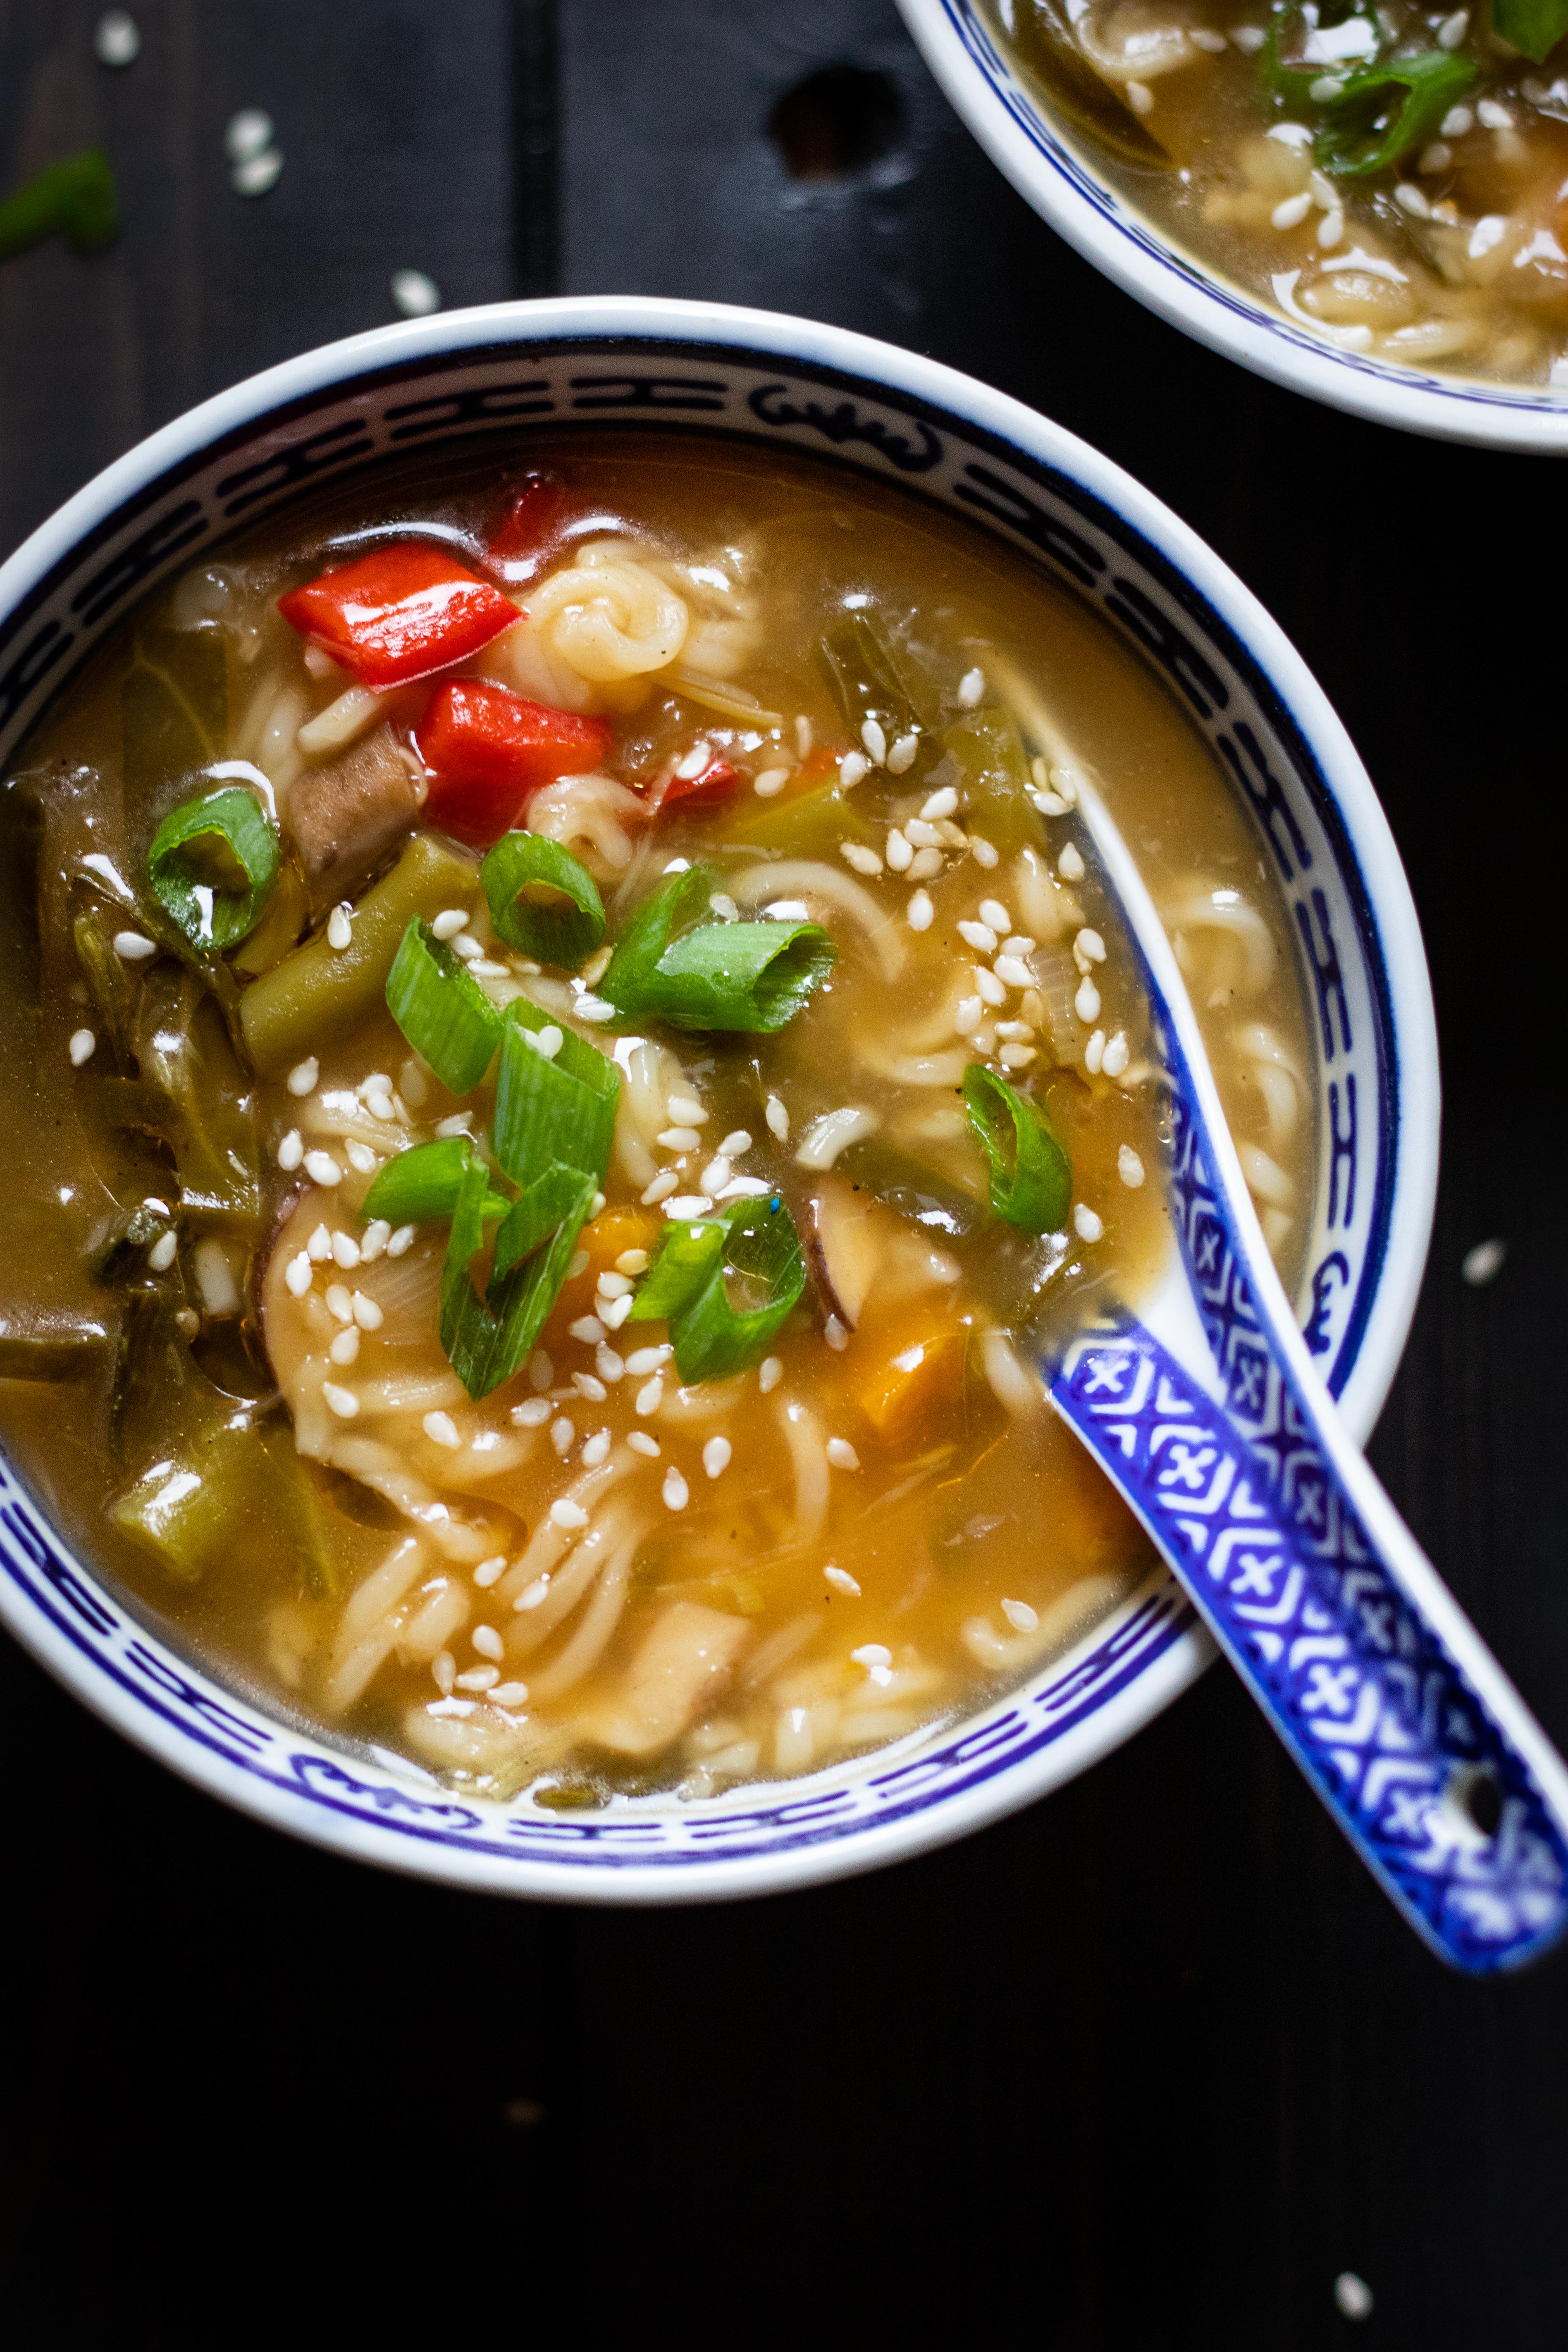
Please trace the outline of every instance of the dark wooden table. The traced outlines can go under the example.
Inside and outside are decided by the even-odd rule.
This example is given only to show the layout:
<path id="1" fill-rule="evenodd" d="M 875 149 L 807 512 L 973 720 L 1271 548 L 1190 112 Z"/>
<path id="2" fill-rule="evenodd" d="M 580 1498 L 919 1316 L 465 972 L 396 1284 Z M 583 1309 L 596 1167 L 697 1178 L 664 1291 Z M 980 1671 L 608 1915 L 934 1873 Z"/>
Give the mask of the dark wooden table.
<path id="1" fill-rule="evenodd" d="M 1557 2347 L 1568 2337 L 1561 2248 L 1568 2171 L 1568 1960 L 1486 1989 L 1447 1977 L 1384 1906 L 1231 1678 L 1218 1670 L 1137 1741 L 1047 1803 L 943 1854 L 825 1892 L 715 1910 L 618 1916 L 501 1905 L 363 1872 L 252 1826 L 144 1762 L 8 1647 L 0 1656 L 9 2000 L 0 2074 L 0 2326 L 16 2345 L 200 2341 L 343 2326 L 410 2342 L 434 2327 L 592 2346 L 622 2330 L 771 2344 L 934 2342 L 1013 2313 L 1036 2344 L 1084 2347 Z M 1134 471 L 1215 545 L 1285 624 L 1346 718 L 1392 815 L 1426 927 L 1443 1038 L 1447 1131 L 1436 1242 L 1412 1346 L 1372 1452 L 1396 1500 L 1553 1734 L 1568 1739 L 1568 1624 L 1555 1347 L 1564 1308 L 1560 869 L 1520 825 L 1561 794 L 1562 596 L 1538 583 L 1561 480 L 1546 465 L 1417 442 L 1321 410 L 1202 352 L 1103 283 L 1035 218 L 963 134 L 883 0 L 139 0 L 142 56 L 124 72 L 94 62 L 91 5 L 0 0 L 0 171 L 5 182 L 100 137 L 121 177 L 123 237 L 93 259 L 51 246 L 0 267 L 0 544 L 9 546 L 125 446 L 204 394 L 308 345 L 384 321 L 395 268 L 428 271 L 448 306 L 518 294 L 636 290 L 751 302 L 826 317 L 952 361 L 1057 416 Z M 793 179 L 768 127 L 781 96 L 842 63 L 884 79 L 814 134 L 861 161 L 837 180 Z M 259 201 L 232 192 L 222 146 L 226 119 L 254 104 L 273 114 L 285 170 Z M 1496 1234 L 1510 1255 L 1487 1288 L 1460 1281 L 1463 1252 Z M 1371 2319 L 1341 2316 L 1332 2281 L 1350 2269 L 1372 2285 Z"/>

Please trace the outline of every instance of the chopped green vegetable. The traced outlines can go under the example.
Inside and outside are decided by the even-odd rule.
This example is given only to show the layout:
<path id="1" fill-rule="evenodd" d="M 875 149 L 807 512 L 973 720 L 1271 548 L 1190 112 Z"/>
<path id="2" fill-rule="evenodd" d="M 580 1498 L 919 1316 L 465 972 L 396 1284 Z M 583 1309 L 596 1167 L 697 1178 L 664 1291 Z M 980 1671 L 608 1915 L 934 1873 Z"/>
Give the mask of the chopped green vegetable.
<path id="1" fill-rule="evenodd" d="M 142 984 L 134 1040 L 140 1097 L 151 1097 L 151 1112 L 139 1122 L 166 1144 L 174 1157 L 182 1209 L 204 1224 L 256 1225 L 260 1213 L 259 1149 L 252 1102 L 216 1006 L 198 974 L 182 964 L 153 964 Z"/>
<path id="2" fill-rule="evenodd" d="M 602 941 L 606 922 L 599 892 L 587 868 L 559 844 L 522 830 L 502 835 L 487 856 L 481 868 L 481 879 L 495 931 L 508 946 L 543 963 L 575 971 Z"/>
<path id="3" fill-rule="evenodd" d="M 100 146 L 44 166 L 0 203 L 0 259 L 20 252 L 58 234 L 77 251 L 90 252 L 111 243 L 120 226 L 118 191 L 109 159 Z"/>
<path id="4" fill-rule="evenodd" d="M 925 751 L 925 730 L 891 644 L 882 627 L 865 610 L 856 610 L 837 622 L 819 640 L 819 654 L 854 743 L 859 746 L 865 723 L 873 719 L 882 730 L 888 746 L 913 732 Z M 912 777 L 921 765 L 919 755 L 908 773 Z"/>
<path id="5" fill-rule="evenodd" d="M 273 969 L 297 946 L 307 925 L 310 910 L 309 895 L 302 877 L 292 860 L 284 856 L 262 914 L 229 959 L 233 970 L 243 981 L 257 978 Z"/>
<path id="6" fill-rule="evenodd" d="M 598 992 L 627 1019 L 660 1018 L 677 1028 L 773 1034 L 788 1023 L 831 972 L 837 951 L 822 928 L 811 924 L 700 922 L 679 930 L 681 921 L 703 909 L 721 879 L 711 867 L 695 866 L 666 886 L 633 919 L 598 986 Z"/>
<path id="7" fill-rule="evenodd" d="M 153 840 L 148 861 L 150 883 L 161 904 L 195 947 L 220 952 L 238 943 L 256 927 L 276 880 L 280 862 L 279 833 L 251 792 L 234 786 L 184 803 L 166 815 Z"/>
<path id="8" fill-rule="evenodd" d="M 671 1227 L 636 1296 L 629 1320 L 668 1320 L 679 1379 L 686 1383 L 726 1377 L 760 1360 L 805 1289 L 805 1265 L 793 1220 L 777 1194 L 738 1201 L 715 1218 Z M 758 1302 L 739 1307 L 731 1301 L 731 1277 Z"/>
<path id="9" fill-rule="evenodd" d="M 531 1242 L 531 1253 L 492 1276 L 482 1298 L 475 1288 L 470 1269 L 482 1246 L 484 1207 L 489 1191 L 488 1172 L 476 1156 L 470 1161 L 456 1204 L 442 1284 L 440 1334 L 442 1347 L 470 1395 L 481 1398 L 516 1372 L 531 1352 L 562 1286 L 598 1188 L 594 1180 L 557 1167 L 547 1171 L 518 1203 L 512 1215 L 521 1214 L 515 1239 Z"/>
<path id="10" fill-rule="evenodd" d="M 443 837 L 427 829 L 417 834 L 391 871 L 358 902 L 348 949 L 335 950 L 323 933 L 293 950 L 246 990 L 240 1001 L 239 1020 L 250 1057 L 264 1076 L 279 1072 L 347 1034 L 382 1002 L 389 972 L 412 917 L 433 918 L 444 909 L 470 903 L 479 880 L 476 863 Z"/>
<path id="11" fill-rule="evenodd" d="M 993 708 L 969 715 L 946 730 L 942 747 L 955 767 L 950 772 L 945 759 L 927 781 L 933 785 L 951 780 L 967 806 L 967 823 L 979 828 L 1005 856 L 1038 838 L 1038 820 L 1028 795 L 1032 781 L 1029 761 L 1016 720 L 1006 709 Z"/>
<path id="12" fill-rule="evenodd" d="M 410 919 L 387 978 L 386 1003 L 404 1036 L 453 1094 L 467 1095 L 479 1083 L 493 1058 L 500 1036 L 501 1015 L 454 952 L 436 937 L 426 921 L 417 917 Z"/>
<path id="13" fill-rule="evenodd" d="M 468 1139 L 460 1136 L 439 1139 L 405 1150 L 387 1161 L 377 1174 L 359 1213 L 363 1221 L 382 1220 L 395 1226 L 440 1221 L 453 1216 L 472 1154 Z M 504 1215 L 511 1204 L 508 1197 L 492 1190 L 480 1208 L 484 1221 Z"/>
<path id="14" fill-rule="evenodd" d="M 1367 68 L 1384 45 L 1384 34 L 1374 19 L 1365 11 L 1343 9 L 1337 15 L 1325 6 L 1318 20 L 1337 29 L 1352 20 L 1364 26 L 1364 54 L 1336 63 L 1298 63 L 1281 55 L 1282 45 L 1302 18 L 1294 0 L 1285 0 L 1285 5 L 1276 6 L 1259 58 L 1259 68 L 1265 84 L 1275 95 L 1290 105 L 1305 108 L 1324 102 L 1313 96 L 1314 89 L 1327 79 L 1333 85 Z"/>
<path id="15" fill-rule="evenodd" d="M 129 924 L 128 911 L 109 897 L 96 878 L 80 872 L 72 876 L 68 890 L 68 902 L 76 955 L 89 993 L 99 1037 L 108 1046 L 105 1058 L 124 1071 L 132 1061 L 132 1034 L 139 982 L 139 974 L 114 951 L 114 933 Z"/>
<path id="16" fill-rule="evenodd" d="M 1445 114 L 1476 85 L 1479 70 L 1469 59 L 1447 51 L 1432 50 L 1350 76 L 1341 95 L 1331 102 L 1313 142 L 1313 159 L 1322 171 L 1336 177 L 1363 178 L 1375 174 L 1435 137 Z"/>
<path id="17" fill-rule="evenodd" d="M 600 1185 L 608 1164 L 620 1079 L 614 1063 L 524 999 L 509 1005 L 502 1026 L 493 1127 L 495 1155 L 504 1173 L 521 1187 L 531 1183 L 553 1164 L 564 1165 Z M 537 1040 L 548 1044 L 560 1040 L 552 1055 L 544 1053 Z"/>
<path id="18" fill-rule="evenodd" d="M 1039 1107 L 1026 1099 L 981 1063 L 973 1063 L 965 1071 L 962 1088 L 969 1123 L 988 1161 L 991 1209 L 1003 1220 L 1035 1234 L 1059 1231 L 1065 1223 L 1072 1194 L 1071 1163 Z"/>
<path id="19" fill-rule="evenodd" d="M 224 633 L 212 627 L 181 630 L 154 625 L 139 631 L 121 693 L 124 801 L 133 856 L 143 856 L 179 782 L 225 757 L 228 734 L 227 663 Z"/>
<path id="20" fill-rule="evenodd" d="M 1568 31 L 1568 0 L 1492 0 L 1492 30 L 1535 63 L 1542 64 L 1551 51 Z"/>

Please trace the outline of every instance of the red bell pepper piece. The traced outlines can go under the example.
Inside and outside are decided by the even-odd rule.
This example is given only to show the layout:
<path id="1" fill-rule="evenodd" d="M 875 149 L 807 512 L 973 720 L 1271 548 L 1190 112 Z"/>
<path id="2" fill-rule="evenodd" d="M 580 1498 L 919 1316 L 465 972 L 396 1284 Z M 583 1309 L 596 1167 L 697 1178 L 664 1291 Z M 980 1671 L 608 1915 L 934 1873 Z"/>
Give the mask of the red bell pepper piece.
<path id="1" fill-rule="evenodd" d="M 501 591 L 426 541 L 379 548 L 353 562 L 331 570 L 279 599 L 279 609 L 289 625 L 319 644 L 360 683 L 377 690 L 407 682 L 468 658 L 521 616 Z"/>
<path id="2" fill-rule="evenodd" d="M 672 776 L 658 802 L 660 811 L 677 803 L 699 802 L 705 805 L 719 803 L 731 797 L 742 781 L 741 772 L 731 763 L 717 758 L 694 777 Z"/>
<path id="3" fill-rule="evenodd" d="M 550 475 L 531 473 L 525 479 L 490 540 L 489 551 L 492 559 L 509 571 L 515 564 L 542 558 L 558 538 L 565 515 L 567 495 L 563 485 Z"/>
<path id="4" fill-rule="evenodd" d="M 588 772 L 603 761 L 613 741 L 611 727 L 602 719 L 574 715 L 527 699 L 496 684 L 463 677 L 438 687 L 416 730 L 420 757 L 435 776 L 423 811 L 426 821 L 474 846 L 489 846 L 512 826 L 533 791 L 563 775 Z"/>

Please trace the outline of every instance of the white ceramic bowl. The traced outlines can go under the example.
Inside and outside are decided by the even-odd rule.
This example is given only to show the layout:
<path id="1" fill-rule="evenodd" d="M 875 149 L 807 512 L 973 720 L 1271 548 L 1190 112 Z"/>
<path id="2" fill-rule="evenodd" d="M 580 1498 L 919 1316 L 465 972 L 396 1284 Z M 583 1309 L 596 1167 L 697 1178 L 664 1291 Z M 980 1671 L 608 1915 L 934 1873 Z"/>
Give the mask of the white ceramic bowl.
<path id="1" fill-rule="evenodd" d="M 1266 378 L 1360 416 L 1422 434 L 1507 450 L 1568 455 L 1568 391 L 1512 386 L 1410 368 L 1342 350 L 1219 275 L 1205 271 L 1092 167 L 1089 142 L 1077 143 L 994 38 L 975 0 L 897 0 L 901 15 L 939 84 L 967 127 L 1025 199 L 1091 264 L 1166 320 Z"/>
<path id="2" fill-rule="evenodd" d="M 1301 1317 L 1357 1434 L 1370 1431 L 1405 1340 L 1429 1237 L 1436 1178 L 1438 1097 L 1433 1009 L 1415 913 L 1386 822 L 1344 731 L 1300 659 L 1246 589 L 1180 521 L 1122 472 L 1047 420 L 951 370 L 835 328 L 762 312 L 672 301 L 601 298 L 498 306 L 396 326 L 313 352 L 226 392 L 151 437 L 84 488 L 0 570 L 0 758 L 132 601 L 196 550 L 352 471 L 366 475 L 406 451 L 509 433 L 531 417 L 581 429 L 647 421 L 769 444 L 891 482 L 962 517 L 1077 590 L 1159 665 L 1237 777 L 1302 931 L 1331 1046 L 1319 1073 L 1320 1201 Z M 1180 1592 L 1163 1572 L 1068 1655 L 962 1724 L 780 1787 L 693 1802 L 628 1801 L 577 1817 L 464 1801 L 407 1766 L 319 1738 L 205 1673 L 66 1545 L 26 1490 L 0 1465 L 0 1611 L 33 1654 L 110 1723 L 199 1785 L 263 1820 L 368 1862 L 510 1895 L 615 1902 L 694 1900 L 784 1888 L 871 1867 L 950 1840 L 1041 1796 L 1132 1735 L 1206 1666 L 1214 1653 Z"/>

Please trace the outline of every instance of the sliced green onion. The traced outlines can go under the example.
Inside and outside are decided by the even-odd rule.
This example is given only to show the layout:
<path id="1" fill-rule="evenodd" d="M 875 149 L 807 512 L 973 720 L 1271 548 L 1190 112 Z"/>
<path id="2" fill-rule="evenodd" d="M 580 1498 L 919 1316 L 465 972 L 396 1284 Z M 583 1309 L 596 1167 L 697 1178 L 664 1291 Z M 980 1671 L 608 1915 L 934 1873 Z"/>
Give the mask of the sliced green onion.
<path id="1" fill-rule="evenodd" d="M 454 1095 L 470 1093 L 486 1074 L 500 1036 L 501 1016 L 459 960 L 417 916 L 407 924 L 386 982 L 386 1002 L 403 1035 Z"/>
<path id="2" fill-rule="evenodd" d="M 359 1213 L 363 1221 L 381 1219 L 395 1226 L 435 1222 L 453 1217 L 472 1153 L 468 1138 L 458 1136 L 440 1139 L 403 1150 L 384 1165 L 372 1184 Z M 482 1219 L 504 1215 L 511 1205 L 507 1198 L 492 1190 L 481 1206 Z"/>
<path id="3" fill-rule="evenodd" d="M 585 1217 L 577 1213 L 581 1198 L 591 1203 L 597 1192 L 597 1181 L 590 1174 L 559 1161 L 547 1169 L 518 1196 L 496 1236 L 494 1276 L 499 1278 L 531 1256 L 556 1230 L 575 1217 L 574 1234 Z"/>
<path id="4" fill-rule="evenodd" d="M 579 1177 L 567 1185 L 559 1180 L 572 1171 L 552 1171 L 542 1179 L 527 1217 L 545 1244 L 492 1277 L 482 1299 L 474 1286 L 470 1268 L 482 1245 L 488 1174 L 476 1156 L 465 1172 L 455 1210 L 442 1283 L 440 1333 L 442 1347 L 471 1397 L 483 1397 L 517 1371 L 531 1351 L 561 1289 L 597 1188 L 591 1180 Z M 512 1213 L 524 1211 L 527 1194 Z"/>
<path id="5" fill-rule="evenodd" d="M 158 828 L 149 854 L 149 879 L 155 896 L 186 939 L 199 948 L 222 952 L 244 939 L 258 920 L 279 870 L 280 850 L 278 830 L 251 793 L 236 785 L 187 802 L 169 813 Z"/>
<path id="6" fill-rule="evenodd" d="M 642 1005 L 648 979 L 678 931 L 688 928 L 707 911 L 710 897 L 721 887 L 721 877 L 715 868 L 698 865 L 668 880 L 637 912 L 621 938 L 595 992 L 629 1017 L 636 1017 L 633 1008 Z"/>
<path id="7" fill-rule="evenodd" d="M 1568 0 L 1492 0 L 1492 30 L 1538 65 L 1542 62 L 1568 29 Z"/>
<path id="8" fill-rule="evenodd" d="M 1326 79 L 1331 83 L 1330 95 L 1350 77 L 1368 70 L 1384 43 L 1384 35 L 1373 18 L 1363 9 L 1352 9 L 1339 18 L 1336 32 L 1351 20 L 1367 25 L 1372 37 L 1371 46 L 1362 57 L 1313 64 L 1296 63 L 1281 56 L 1281 45 L 1302 15 L 1292 0 L 1276 7 L 1258 61 L 1264 83 L 1274 95 L 1289 104 L 1303 107 L 1325 102 L 1313 98 L 1314 88 Z"/>
<path id="9" fill-rule="evenodd" d="M 1471 60 L 1446 50 L 1432 50 L 1353 75 L 1346 80 L 1341 95 L 1331 102 L 1313 142 L 1313 159 L 1322 171 L 1336 177 L 1363 178 L 1373 176 L 1434 137 L 1445 115 L 1475 86 L 1479 71 Z"/>
<path id="10" fill-rule="evenodd" d="M 689 931 L 668 948 L 647 981 L 641 1011 L 681 1029 L 773 1034 L 785 1026 L 834 969 L 837 950 L 826 932 L 813 923 L 710 923 Z"/>
<path id="11" fill-rule="evenodd" d="M 558 843 L 522 830 L 504 835 L 485 857 L 479 875 L 495 931 L 508 946 L 543 963 L 575 971 L 601 942 L 606 923 L 600 894 L 587 868 Z"/>
<path id="12" fill-rule="evenodd" d="M 760 1360 L 804 1291 L 805 1265 L 792 1218 L 777 1194 L 739 1201 L 716 1219 L 672 1227 L 638 1291 L 630 1319 L 668 1319 L 679 1377 L 686 1383 L 726 1377 Z M 762 1304 L 744 1309 L 731 1305 L 727 1279 L 731 1275 L 762 1295 Z"/>
<path id="13" fill-rule="evenodd" d="M 980 1063 L 968 1066 L 962 1084 L 967 1117 L 988 1162 L 991 1208 L 997 1216 L 1031 1233 L 1057 1232 L 1064 1226 L 1072 1194 L 1071 1162 L 1040 1109 Z"/>
<path id="14" fill-rule="evenodd" d="M 503 1171 L 520 1187 L 530 1184 L 553 1164 L 561 1164 L 591 1177 L 596 1191 L 608 1164 L 621 1077 L 613 1062 L 523 999 L 509 1006 L 502 1024 L 493 1129 L 495 1154 Z M 547 1056 L 534 1040 L 551 1041 L 551 1033 L 561 1040 L 553 1055 Z"/>

